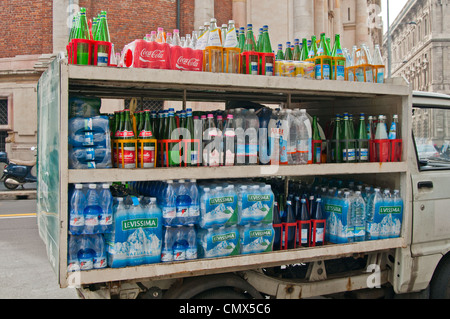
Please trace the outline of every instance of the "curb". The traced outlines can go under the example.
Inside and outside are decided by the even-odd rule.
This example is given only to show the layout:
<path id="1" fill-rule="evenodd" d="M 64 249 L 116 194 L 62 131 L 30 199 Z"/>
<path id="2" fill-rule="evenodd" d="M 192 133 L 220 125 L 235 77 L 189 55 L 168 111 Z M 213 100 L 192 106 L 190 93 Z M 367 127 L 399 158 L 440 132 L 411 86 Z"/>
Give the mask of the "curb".
<path id="1" fill-rule="evenodd" d="M 37 197 L 37 191 L 35 190 L 13 190 L 11 191 L 0 191 L 0 200 L 6 200 L 25 199 L 36 199 Z"/>

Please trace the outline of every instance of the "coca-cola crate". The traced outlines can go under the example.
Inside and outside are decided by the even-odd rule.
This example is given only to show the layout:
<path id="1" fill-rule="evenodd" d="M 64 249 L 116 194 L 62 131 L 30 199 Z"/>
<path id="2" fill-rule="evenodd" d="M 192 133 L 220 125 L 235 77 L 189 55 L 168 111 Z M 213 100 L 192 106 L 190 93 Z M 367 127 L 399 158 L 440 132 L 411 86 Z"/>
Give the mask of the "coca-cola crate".
<path id="1" fill-rule="evenodd" d="M 203 59 L 203 50 L 195 50 L 191 48 L 183 48 L 179 46 L 171 46 L 170 49 L 170 68 L 173 70 L 198 71 L 202 71 Z"/>

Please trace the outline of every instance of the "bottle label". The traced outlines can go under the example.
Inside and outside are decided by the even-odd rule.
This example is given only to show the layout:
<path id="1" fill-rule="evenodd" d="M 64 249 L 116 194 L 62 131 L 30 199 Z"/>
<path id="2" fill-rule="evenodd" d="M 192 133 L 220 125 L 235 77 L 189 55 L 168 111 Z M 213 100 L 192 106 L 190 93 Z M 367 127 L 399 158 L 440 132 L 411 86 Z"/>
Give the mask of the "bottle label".
<path id="1" fill-rule="evenodd" d="M 92 131 L 92 118 L 85 118 L 84 121 L 84 131 Z"/>
<path id="2" fill-rule="evenodd" d="M 113 217 L 112 219 L 112 214 L 109 214 L 108 213 L 101 215 L 101 216 L 99 220 L 99 225 L 103 226 L 107 226 L 112 225 Z"/>
<path id="3" fill-rule="evenodd" d="M 236 35 L 236 31 L 235 28 L 231 28 L 233 29 L 228 30 L 226 34 L 225 44 L 224 47 L 232 48 L 237 47 L 238 43 Z"/>
<path id="4" fill-rule="evenodd" d="M 162 211 L 163 218 L 167 219 L 171 219 L 176 217 L 176 208 L 174 207 L 164 207 L 163 206 Z"/>
<path id="5" fill-rule="evenodd" d="M 186 251 L 182 247 L 178 247 L 173 250 L 173 261 L 181 261 L 186 260 Z"/>
<path id="6" fill-rule="evenodd" d="M 86 215 L 85 218 L 85 225 L 90 227 L 97 226 L 99 223 L 98 215 Z"/>
<path id="7" fill-rule="evenodd" d="M 308 244 L 308 229 L 301 229 L 301 244 Z"/>
<path id="8" fill-rule="evenodd" d="M 161 261 L 164 262 L 169 262 L 173 261 L 173 255 L 172 250 L 165 248 L 161 250 Z"/>
<path id="9" fill-rule="evenodd" d="M 177 206 L 176 211 L 176 217 L 185 218 L 189 216 L 189 206 L 188 206 L 182 205 L 184 206 Z"/>
<path id="10" fill-rule="evenodd" d="M 355 149 L 343 149 L 343 160 L 346 161 L 355 161 L 356 157 L 356 154 Z"/>
<path id="11" fill-rule="evenodd" d="M 384 83 L 384 71 L 380 70 L 378 70 L 377 77 L 377 83 Z"/>
<path id="12" fill-rule="evenodd" d="M 190 205 L 189 208 L 189 217 L 198 217 L 200 214 L 200 209 L 199 205 Z"/>
<path id="13" fill-rule="evenodd" d="M 142 153 L 142 148 L 139 148 L 138 155 L 138 161 L 139 167 L 147 168 L 154 167 L 155 149 L 154 147 L 150 146 L 144 146 L 143 151 Z M 142 165 L 141 163 L 143 163 L 143 167 Z"/>
<path id="14" fill-rule="evenodd" d="M 90 270 L 94 268 L 93 259 L 94 258 L 80 258 L 80 270 Z"/>
<path id="15" fill-rule="evenodd" d="M 93 262 L 93 268 L 95 269 L 99 269 L 106 268 L 107 266 L 107 262 L 106 257 L 94 257 Z"/>
<path id="16" fill-rule="evenodd" d="M 84 146 L 93 146 L 94 144 L 94 137 L 93 132 L 85 132 L 84 136 L 83 145 Z"/>
<path id="17" fill-rule="evenodd" d="M 124 146 L 123 149 L 123 156 L 121 151 L 119 149 L 119 154 L 118 158 L 119 162 L 119 167 L 124 168 L 135 168 L 136 156 L 136 151 L 134 146 L 132 147 L 128 147 Z"/>
<path id="18" fill-rule="evenodd" d="M 316 65 L 315 70 L 316 79 L 318 80 L 322 79 L 322 66 L 323 65 L 320 64 Z"/>
<path id="19" fill-rule="evenodd" d="M 211 46 L 222 46 L 219 33 L 219 29 L 217 28 L 218 29 L 211 30 L 209 34 L 208 44 L 206 45 Z"/>
<path id="20" fill-rule="evenodd" d="M 147 131 L 143 130 L 139 133 L 139 137 L 153 137 L 152 131 Z"/>
<path id="21" fill-rule="evenodd" d="M 363 149 L 358 149 L 357 152 L 359 154 L 357 154 L 360 161 L 368 161 L 369 159 L 369 150 L 365 148 L 361 148 Z"/>
<path id="22" fill-rule="evenodd" d="M 76 217 L 71 217 L 70 220 L 70 226 L 77 227 L 84 226 L 85 222 L 84 220 L 84 216 L 78 216 Z"/>
<path id="23" fill-rule="evenodd" d="M 267 63 L 266 61 L 265 70 L 265 75 L 269 76 L 273 76 L 273 64 L 271 63 Z"/>
<path id="24" fill-rule="evenodd" d="M 322 227 L 316 227 L 316 235 L 315 242 L 318 243 L 322 243 L 324 240 L 324 228 Z"/>
<path id="25" fill-rule="evenodd" d="M 252 61 L 250 65 L 250 74 L 253 75 L 258 75 L 258 62 L 254 62 Z"/>
<path id="26" fill-rule="evenodd" d="M 389 133 L 389 139 L 396 139 L 396 134 L 397 136 L 396 131 L 397 131 L 396 124 L 394 121 L 391 125 Z"/>
<path id="27" fill-rule="evenodd" d="M 108 64 L 108 53 L 100 52 L 98 52 L 97 55 L 97 66 L 107 66 Z"/>
<path id="28" fill-rule="evenodd" d="M 328 64 L 323 64 L 323 79 L 326 80 L 330 80 L 331 70 L 330 65 Z"/>
<path id="29" fill-rule="evenodd" d="M 192 150 L 190 154 L 191 156 L 191 165 L 197 165 L 198 163 L 198 152 L 196 150 Z"/>
<path id="30" fill-rule="evenodd" d="M 373 74 L 372 70 L 366 70 L 366 82 L 371 83 L 373 82 Z"/>
<path id="31" fill-rule="evenodd" d="M 337 65 L 336 68 L 336 80 L 340 81 L 344 81 L 345 79 L 345 67 L 341 65 Z"/>

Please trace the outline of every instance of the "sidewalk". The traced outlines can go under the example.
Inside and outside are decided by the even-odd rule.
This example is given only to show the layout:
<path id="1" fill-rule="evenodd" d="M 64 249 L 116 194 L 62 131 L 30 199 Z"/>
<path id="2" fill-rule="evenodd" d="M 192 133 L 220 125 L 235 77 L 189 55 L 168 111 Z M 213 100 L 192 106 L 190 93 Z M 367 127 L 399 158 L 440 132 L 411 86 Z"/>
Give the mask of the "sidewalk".
<path id="1" fill-rule="evenodd" d="M 37 187 L 36 183 L 33 183 L 25 184 L 23 189 L 21 185 L 15 190 L 9 190 L 5 187 L 3 182 L 1 182 L 0 185 L 0 200 L 5 200 L 26 199 L 36 199 L 36 187 Z"/>

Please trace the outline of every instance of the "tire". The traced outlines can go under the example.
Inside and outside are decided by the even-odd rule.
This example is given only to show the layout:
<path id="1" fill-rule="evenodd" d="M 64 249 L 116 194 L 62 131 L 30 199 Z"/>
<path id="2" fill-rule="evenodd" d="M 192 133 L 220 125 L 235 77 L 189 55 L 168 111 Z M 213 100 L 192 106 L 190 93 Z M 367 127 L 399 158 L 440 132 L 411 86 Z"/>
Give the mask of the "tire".
<path id="1" fill-rule="evenodd" d="M 238 292 L 232 288 L 230 287 L 219 287 L 221 288 L 216 288 L 208 290 L 199 294 L 192 299 L 249 299 L 243 294 Z"/>
<path id="2" fill-rule="evenodd" d="M 450 256 L 446 256 L 440 263 L 436 269 L 430 284 L 430 299 L 450 299 Z"/>
<path id="3" fill-rule="evenodd" d="M 10 176 L 6 176 L 4 180 L 4 184 L 6 188 L 10 190 L 14 190 L 19 186 L 18 184 L 14 184 L 8 183 L 5 181 L 9 178 L 11 178 Z"/>

